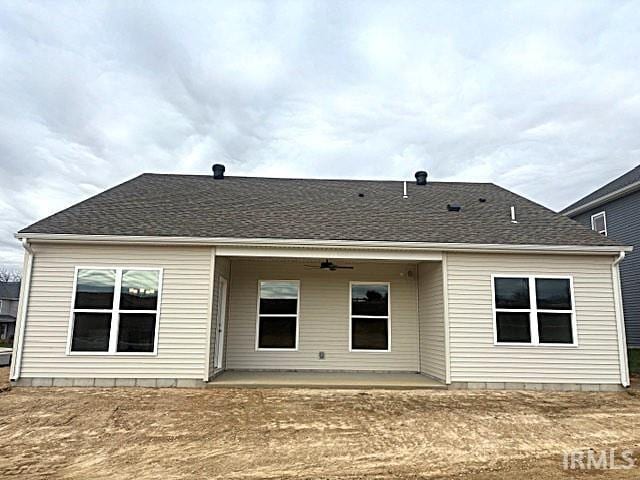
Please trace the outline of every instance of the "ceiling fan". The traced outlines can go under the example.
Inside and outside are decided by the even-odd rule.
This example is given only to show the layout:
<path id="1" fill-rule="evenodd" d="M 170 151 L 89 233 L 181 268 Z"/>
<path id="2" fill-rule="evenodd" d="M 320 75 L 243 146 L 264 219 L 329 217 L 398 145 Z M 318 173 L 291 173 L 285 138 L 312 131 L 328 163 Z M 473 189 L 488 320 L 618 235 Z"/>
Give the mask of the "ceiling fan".
<path id="1" fill-rule="evenodd" d="M 353 266 L 339 265 L 335 264 L 328 259 L 324 260 L 326 261 L 321 262 L 319 266 L 317 265 L 305 265 L 305 267 L 310 268 L 314 268 L 324 270 L 334 271 L 338 269 L 353 269 L 354 267 Z"/>

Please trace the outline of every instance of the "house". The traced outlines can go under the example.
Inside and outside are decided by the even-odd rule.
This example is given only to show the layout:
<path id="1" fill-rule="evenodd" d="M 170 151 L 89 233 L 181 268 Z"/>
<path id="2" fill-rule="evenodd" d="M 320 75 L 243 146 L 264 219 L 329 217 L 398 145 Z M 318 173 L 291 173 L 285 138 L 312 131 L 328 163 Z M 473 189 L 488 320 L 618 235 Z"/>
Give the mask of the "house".
<path id="1" fill-rule="evenodd" d="M 0 282 L 0 341 L 10 344 L 14 337 L 16 318 L 20 293 L 20 282 Z"/>
<path id="2" fill-rule="evenodd" d="M 194 386 L 213 385 L 240 371 L 257 378 L 294 371 L 321 378 L 366 374 L 408 375 L 451 388 L 529 388 L 614 390 L 629 385 L 618 264 L 628 247 L 492 183 L 427 182 L 427 172 L 416 172 L 416 182 L 256 178 L 225 176 L 223 165 L 213 165 L 214 176 L 144 174 L 27 227 L 17 234 L 25 249 L 24 287 L 10 378 L 18 385 L 93 385 Z"/>
<path id="3" fill-rule="evenodd" d="M 640 165 L 632 170 L 610 182 L 567 207 L 561 213 L 607 237 L 627 245 L 636 246 L 640 245 L 640 178 Z M 640 275 L 640 256 L 634 252 L 628 252 L 624 261 L 620 265 L 626 335 L 628 346 L 640 348 L 640 283 L 637 279 Z"/>

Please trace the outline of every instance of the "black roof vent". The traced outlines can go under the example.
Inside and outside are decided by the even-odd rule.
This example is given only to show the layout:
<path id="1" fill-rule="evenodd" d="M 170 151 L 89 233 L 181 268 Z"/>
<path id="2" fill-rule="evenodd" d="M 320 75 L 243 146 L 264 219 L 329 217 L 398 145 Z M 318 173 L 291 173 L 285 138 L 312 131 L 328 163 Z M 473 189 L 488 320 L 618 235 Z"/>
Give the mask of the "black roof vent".
<path id="1" fill-rule="evenodd" d="M 426 171 L 418 171 L 415 173 L 416 183 L 418 185 L 426 185 L 427 183 L 427 177 L 428 175 Z"/>
<path id="2" fill-rule="evenodd" d="M 458 203 L 452 203 L 447 205 L 447 210 L 453 212 L 457 212 L 461 211 L 461 207 L 462 208 Z"/>
<path id="3" fill-rule="evenodd" d="M 219 179 L 224 179 L 225 166 L 221 164 L 215 164 L 212 166 L 213 174 L 213 178 L 216 179 L 221 180 Z"/>

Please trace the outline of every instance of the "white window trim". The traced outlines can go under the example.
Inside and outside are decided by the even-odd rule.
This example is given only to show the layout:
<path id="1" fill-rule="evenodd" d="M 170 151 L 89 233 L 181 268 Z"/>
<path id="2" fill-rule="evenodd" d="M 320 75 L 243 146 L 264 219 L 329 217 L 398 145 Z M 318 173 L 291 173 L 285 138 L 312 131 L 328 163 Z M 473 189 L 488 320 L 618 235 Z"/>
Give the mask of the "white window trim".
<path id="1" fill-rule="evenodd" d="M 607 229 L 606 211 L 602 211 L 591 215 L 591 226 L 592 230 L 596 231 L 597 233 L 602 234 L 605 236 L 608 236 Z M 595 227 L 594 222 L 595 218 L 600 216 L 604 217 L 603 218 L 604 224 L 604 230 L 600 231 L 596 230 Z"/>
<path id="2" fill-rule="evenodd" d="M 493 319 L 494 346 L 521 347 L 527 348 L 534 347 L 573 348 L 578 347 L 578 334 L 576 316 L 576 309 L 573 276 L 565 275 L 543 275 L 517 274 L 510 273 L 506 274 L 491 274 L 491 296 Z M 569 280 L 572 310 L 562 310 L 538 309 L 537 306 L 535 284 L 535 279 L 564 279 Z M 529 283 L 529 297 L 530 309 L 512 309 L 496 308 L 495 295 L 495 278 L 517 278 L 515 279 L 527 278 Z M 572 343 L 541 343 L 539 340 L 538 321 L 538 312 L 543 313 L 571 313 Z M 497 312 L 529 312 L 531 338 L 531 342 L 499 342 L 497 337 L 498 333 L 497 328 Z"/>
<path id="3" fill-rule="evenodd" d="M 158 356 L 159 324 L 162 296 L 163 274 L 163 267 L 114 266 L 75 266 L 73 288 L 70 308 L 66 356 L 112 356 L 125 357 Z M 115 270 L 116 274 L 114 289 L 114 301 L 111 309 L 75 309 L 75 303 L 77 286 L 78 272 L 83 269 L 102 270 Z M 123 270 L 148 271 L 158 271 L 158 293 L 156 310 L 119 310 L 122 274 Z M 150 352 L 117 352 L 117 343 L 120 313 L 156 313 L 154 341 L 154 350 Z M 108 352 L 81 351 L 71 351 L 73 335 L 74 316 L 76 312 L 81 313 L 111 313 L 111 320 Z"/>
<path id="4" fill-rule="evenodd" d="M 348 331 L 348 348 L 349 352 L 360 353 L 387 353 L 391 352 L 391 347 L 392 343 L 391 336 L 391 282 L 350 281 L 349 284 L 349 308 Z M 387 285 L 388 296 L 387 327 L 388 333 L 387 338 L 387 349 L 383 350 L 377 349 L 356 349 L 352 348 L 352 318 L 386 318 L 382 316 L 352 315 L 352 287 L 355 285 Z"/>
<path id="5" fill-rule="evenodd" d="M 299 343 L 300 304 L 301 291 L 300 286 L 300 280 L 274 279 L 259 279 L 257 283 L 257 298 L 256 319 L 255 342 L 255 351 L 270 351 L 275 352 L 298 351 Z M 260 315 L 261 282 L 282 282 L 295 283 L 297 286 L 297 303 L 296 314 L 268 314 Z M 268 317 L 283 317 L 296 318 L 296 323 L 295 348 L 263 348 L 259 347 L 259 338 L 260 318 L 261 316 Z"/>

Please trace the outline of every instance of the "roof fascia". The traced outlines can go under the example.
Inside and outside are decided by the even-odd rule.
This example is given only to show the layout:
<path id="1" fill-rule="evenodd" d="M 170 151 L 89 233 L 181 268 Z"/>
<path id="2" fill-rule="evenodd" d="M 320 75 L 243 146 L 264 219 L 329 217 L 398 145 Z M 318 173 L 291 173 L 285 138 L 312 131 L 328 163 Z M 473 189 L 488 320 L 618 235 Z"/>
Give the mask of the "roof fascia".
<path id="1" fill-rule="evenodd" d="M 301 249 L 317 248 L 391 250 L 401 250 L 408 251 L 412 250 L 442 252 L 476 252 L 511 253 L 516 252 L 539 253 L 592 254 L 617 254 L 622 251 L 629 252 L 634 248 L 630 246 L 592 246 L 570 245 L 550 245 L 482 244 L 405 242 L 333 240 L 249 238 L 217 238 L 138 236 L 96 235 L 23 233 L 15 235 L 17 238 L 30 240 L 30 242 L 112 244 L 184 245 L 195 246 L 238 247 L 285 247 Z"/>
<path id="2" fill-rule="evenodd" d="M 573 216 L 582 213 L 598 206 L 626 195 L 632 193 L 640 188 L 640 181 L 638 181 L 595 199 L 587 203 L 563 212 L 563 215 L 568 216 Z"/>

